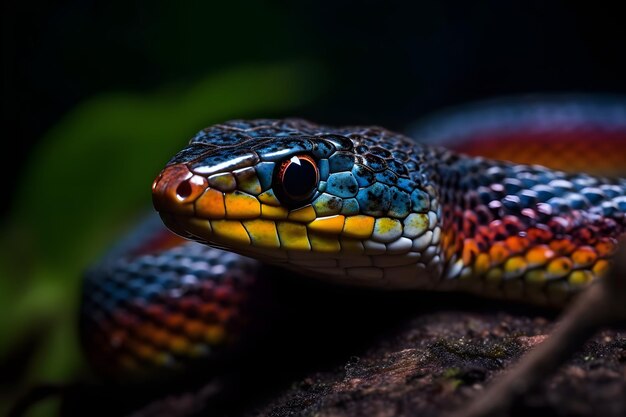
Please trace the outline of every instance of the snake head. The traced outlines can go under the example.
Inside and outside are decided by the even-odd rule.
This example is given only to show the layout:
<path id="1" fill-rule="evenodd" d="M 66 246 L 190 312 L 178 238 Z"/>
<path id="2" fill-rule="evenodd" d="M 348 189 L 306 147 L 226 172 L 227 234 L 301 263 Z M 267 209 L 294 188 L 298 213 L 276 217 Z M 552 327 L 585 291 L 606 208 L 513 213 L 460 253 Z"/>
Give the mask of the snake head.
<path id="1" fill-rule="evenodd" d="M 175 233 L 206 244 L 295 269 L 302 273 L 345 283 L 384 287 L 424 287 L 426 282 L 422 277 L 440 266 L 441 211 L 436 191 L 431 183 L 425 152 L 419 152 L 419 145 L 397 134 L 375 127 L 330 128 L 299 120 L 256 120 L 252 121 L 234 121 L 204 129 L 194 137 L 186 148 L 173 157 L 153 183 L 153 201 L 165 224 Z"/>

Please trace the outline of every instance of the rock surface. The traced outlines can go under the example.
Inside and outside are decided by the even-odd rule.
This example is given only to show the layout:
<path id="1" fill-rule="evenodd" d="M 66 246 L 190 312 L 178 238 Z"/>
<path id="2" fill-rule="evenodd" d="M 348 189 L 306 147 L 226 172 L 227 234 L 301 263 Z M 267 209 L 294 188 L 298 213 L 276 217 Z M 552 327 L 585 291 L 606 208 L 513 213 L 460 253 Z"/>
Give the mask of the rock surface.
<path id="1" fill-rule="evenodd" d="M 163 385 L 114 387 L 100 384 L 78 384 L 65 395 L 62 415 L 131 415 L 136 417 L 159 416 L 274 416 L 440 416 L 466 405 L 468 400 L 482 394 L 485 386 L 496 376 L 517 361 L 522 354 L 549 336 L 559 312 L 477 298 L 463 294 L 425 293 L 394 293 L 336 288 L 319 284 L 286 279 L 278 285 L 280 303 L 266 337 L 250 348 L 248 353 L 224 364 L 225 370 L 213 376 L 204 371 L 192 379 L 183 378 Z M 516 402 L 509 415 L 596 416 L 626 416 L 626 332 L 608 329 L 599 333 L 538 389 Z"/>

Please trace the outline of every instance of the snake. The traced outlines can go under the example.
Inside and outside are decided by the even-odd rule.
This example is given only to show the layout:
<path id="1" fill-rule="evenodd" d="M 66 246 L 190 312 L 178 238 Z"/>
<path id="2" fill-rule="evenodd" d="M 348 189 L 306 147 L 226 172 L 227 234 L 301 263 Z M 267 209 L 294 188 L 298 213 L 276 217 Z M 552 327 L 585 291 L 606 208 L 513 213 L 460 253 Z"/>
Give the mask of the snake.
<path id="1" fill-rule="evenodd" d="M 81 317 L 81 336 L 90 362 L 104 374 L 130 376 L 182 370 L 218 359 L 240 347 L 256 327 L 258 306 L 263 304 L 266 264 L 287 271 L 293 280 L 306 276 L 332 284 L 398 291 L 423 290 L 460 291 L 498 299 L 559 307 L 607 273 L 619 241 L 626 231 L 626 179 L 617 177 L 625 168 L 626 106 L 593 102 L 537 102 L 502 103 L 498 102 L 434 117 L 415 127 L 410 137 L 376 126 L 331 127 L 299 119 L 232 120 L 203 129 L 167 162 L 152 184 L 152 195 L 155 212 L 85 273 Z M 596 165 L 602 175 L 577 172 L 579 168 Z"/>

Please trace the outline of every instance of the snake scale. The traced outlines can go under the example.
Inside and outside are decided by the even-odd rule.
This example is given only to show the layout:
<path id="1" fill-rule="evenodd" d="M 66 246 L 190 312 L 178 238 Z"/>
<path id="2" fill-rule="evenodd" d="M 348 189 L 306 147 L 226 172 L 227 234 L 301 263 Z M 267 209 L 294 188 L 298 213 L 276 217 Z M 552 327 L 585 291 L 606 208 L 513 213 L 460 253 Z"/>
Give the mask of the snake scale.
<path id="1" fill-rule="evenodd" d="M 329 127 L 298 119 L 231 121 L 203 129 L 164 167 L 152 186 L 154 206 L 171 234 L 153 215 L 86 274 L 81 321 L 83 341 L 91 361 L 107 374 L 140 374 L 162 369 L 182 369 L 236 347 L 253 325 L 255 304 L 263 293 L 259 288 L 261 266 L 266 263 L 334 283 L 389 289 L 421 289 L 469 291 L 486 296 L 558 306 L 605 273 L 626 226 L 626 179 L 569 172 L 600 154 L 607 174 L 623 173 L 626 106 L 576 108 L 563 112 L 509 110 L 499 113 L 491 106 L 489 110 L 436 120 L 416 134 L 418 141 L 425 134 L 462 152 L 419 142 L 380 127 Z M 488 155 L 491 148 L 494 157 L 523 160 L 525 154 L 570 155 L 561 170 L 469 155 L 473 151 Z M 509 143 L 525 143 L 511 153 Z M 609 143 L 613 150 L 607 154 L 602 147 Z"/>

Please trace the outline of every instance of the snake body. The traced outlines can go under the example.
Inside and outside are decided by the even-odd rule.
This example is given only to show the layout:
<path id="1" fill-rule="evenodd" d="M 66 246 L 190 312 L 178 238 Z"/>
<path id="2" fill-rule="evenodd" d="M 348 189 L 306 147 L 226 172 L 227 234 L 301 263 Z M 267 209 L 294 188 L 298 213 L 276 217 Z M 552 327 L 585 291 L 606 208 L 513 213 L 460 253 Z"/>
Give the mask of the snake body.
<path id="1" fill-rule="evenodd" d="M 128 370 L 183 367 L 194 358 L 209 358 L 232 347 L 252 324 L 255 296 L 259 291 L 259 273 L 263 262 L 335 283 L 390 289 L 465 290 L 493 297 L 527 301 L 539 304 L 562 305 L 570 296 L 605 274 L 617 244 L 626 229 L 626 180 L 553 170 L 542 166 L 519 164 L 459 153 L 440 147 L 420 143 L 380 127 L 328 127 L 297 119 L 264 120 L 238 120 L 212 126 L 199 132 L 184 149 L 172 158 L 153 183 L 153 203 L 166 226 L 184 240 L 155 225 L 154 218 L 87 276 L 82 319 L 83 336 L 91 356 L 104 368 Z"/>

